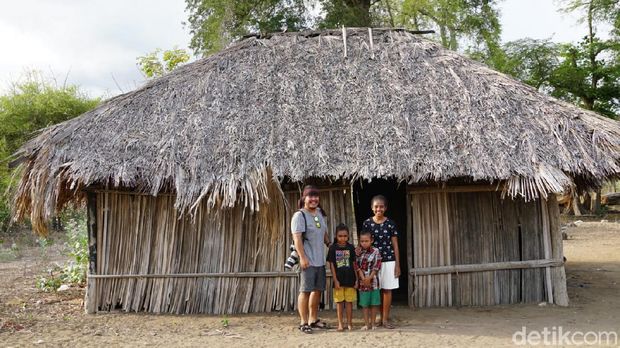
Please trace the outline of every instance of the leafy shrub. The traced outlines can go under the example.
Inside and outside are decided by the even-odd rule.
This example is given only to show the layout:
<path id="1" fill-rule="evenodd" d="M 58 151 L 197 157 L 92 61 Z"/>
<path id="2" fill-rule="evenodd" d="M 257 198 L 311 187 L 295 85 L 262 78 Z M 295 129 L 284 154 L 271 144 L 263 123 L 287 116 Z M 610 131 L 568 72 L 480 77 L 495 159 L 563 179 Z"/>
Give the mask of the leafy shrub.
<path id="1" fill-rule="evenodd" d="M 69 218 L 65 225 L 67 240 L 65 246 L 66 254 L 72 258 L 63 268 L 55 267 L 49 271 L 49 276 L 40 278 L 37 282 L 37 288 L 46 291 L 56 291 L 62 284 L 83 285 L 86 279 L 88 264 L 88 240 L 85 214 L 81 214 L 74 217 Z"/>
<path id="2" fill-rule="evenodd" d="M 54 276 L 52 272 L 50 272 L 50 276 L 46 277 L 41 277 L 37 280 L 36 285 L 37 288 L 46 292 L 56 291 L 62 284 L 62 281 L 60 277 L 56 276 Z"/>

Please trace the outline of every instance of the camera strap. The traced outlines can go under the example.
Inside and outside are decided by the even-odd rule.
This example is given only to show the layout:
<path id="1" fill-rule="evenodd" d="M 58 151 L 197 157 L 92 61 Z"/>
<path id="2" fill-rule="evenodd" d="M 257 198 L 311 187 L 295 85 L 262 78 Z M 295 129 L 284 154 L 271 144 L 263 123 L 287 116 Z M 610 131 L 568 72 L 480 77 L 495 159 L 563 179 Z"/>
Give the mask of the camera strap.
<path id="1" fill-rule="evenodd" d="M 307 240 L 306 236 L 307 226 L 307 221 L 304 210 L 303 209 L 299 209 L 299 212 L 301 212 L 301 214 L 304 220 L 304 231 L 302 233 L 302 240 Z"/>

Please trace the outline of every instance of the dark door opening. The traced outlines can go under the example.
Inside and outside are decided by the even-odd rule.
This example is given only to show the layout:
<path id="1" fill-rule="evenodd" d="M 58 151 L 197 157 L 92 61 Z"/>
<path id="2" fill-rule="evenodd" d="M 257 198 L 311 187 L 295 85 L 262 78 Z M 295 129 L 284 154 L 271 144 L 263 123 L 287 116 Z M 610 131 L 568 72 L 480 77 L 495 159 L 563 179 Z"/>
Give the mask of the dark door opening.
<path id="1" fill-rule="evenodd" d="M 381 194 L 387 198 L 388 202 L 388 208 L 385 215 L 391 219 L 396 223 L 399 235 L 399 243 L 401 276 L 399 278 L 399 288 L 393 292 L 393 302 L 400 304 L 407 304 L 408 293 L 407 240 L 407 228 L 406 183 L 399 184 L 396 179 L 373 179 L 372 181 L 362 180 L 356 181 L 353 185 L 353 195 L 356 223 L 359 232 L 364 221 L 373 215 L 371 208 L 371 200 L 373 196 Z"/>

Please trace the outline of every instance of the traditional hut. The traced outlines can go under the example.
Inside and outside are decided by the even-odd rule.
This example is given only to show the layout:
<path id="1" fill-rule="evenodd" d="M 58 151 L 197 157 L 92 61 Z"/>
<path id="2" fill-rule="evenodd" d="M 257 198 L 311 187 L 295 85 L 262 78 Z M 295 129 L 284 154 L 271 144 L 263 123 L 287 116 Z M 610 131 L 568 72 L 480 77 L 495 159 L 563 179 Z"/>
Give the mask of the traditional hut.
<path id="1" fill-rule="evenodd" d="M 18 152 L 23 170 L 16 200 L 18 218 L 28 216 L 39 233 L 45 233 L 46 221 L 70 202 L 87 202 L 90 251 L 90 264 L 86 305 L 89 312 L 114 310 L 177 313 L 229 313 L 288 310 L 295 306 L 298 276 L 283 269 L 291 238 L 287 227 L 303 182 L 321 186 L 321 200 L 332 228 L 341 221 L 354 227 L 370 214 L 369 197 L 380 192 L 390 199 L 388 214 L 400 225 L 403 270 L 401 296 L 411 307 L 481 305 L 547 301 L 565 306 L 568 302 L 555 194 L 573 186 L 595 187 L 620 173 L 620 124 L 539 93 L 534 89 L 405 30 L 350 29 L 250 36 L 219 53 L 187 65 L 132 92 L 111 99 L 80 117 L 46 129 Z"/>

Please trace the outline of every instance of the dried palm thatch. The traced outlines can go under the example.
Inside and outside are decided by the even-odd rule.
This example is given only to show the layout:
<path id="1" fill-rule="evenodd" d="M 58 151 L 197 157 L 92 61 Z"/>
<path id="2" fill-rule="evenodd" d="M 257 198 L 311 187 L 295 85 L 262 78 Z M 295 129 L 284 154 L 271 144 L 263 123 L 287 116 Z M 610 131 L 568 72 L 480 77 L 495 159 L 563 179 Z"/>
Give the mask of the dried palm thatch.
<path id="1" fill-rule="evenodd" d="M 17 196 L 17 217 L 29 214 L 38 231 L 46 230 L 43 221 L 69 201 L 77 199 L 81 188 L 95 184 L 129 187 L 154 194 L 166 190 L 175 191 L 177 209 L 192 208 L 202 199 L 210 206 L 232 206 L 238 203 L 254 208 L 266 199 L 266 182 L 286 177 L 296 181 L 311 176 L 354 179 L 393 176 L 411 183 L 466 177 L 475 180 L 504 181 L 505 193 L 529 199 L 561 191 L 577 182 L 586 186 L 597 186 L 606 178 L 620 174 L 620 123 L 543 95 L 532 88 L 404 30 L 350 29 L 345 31 L 329 31 L 273 34 L 267 37 L 248 37 L 220 53 L 187 65 L 132 92 L 111 99 L 78 118 L 48 128 L 19 151 L 24 168 Z"/>

